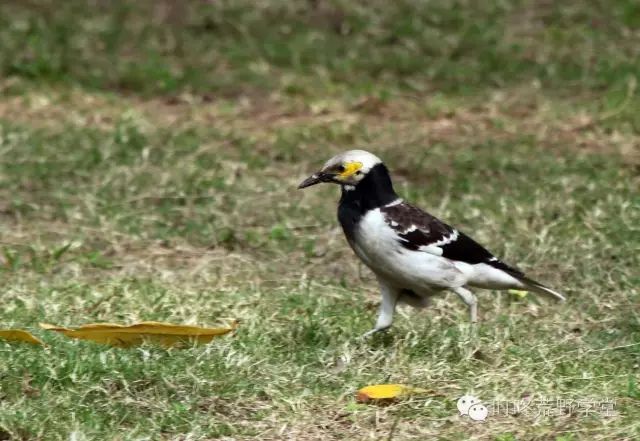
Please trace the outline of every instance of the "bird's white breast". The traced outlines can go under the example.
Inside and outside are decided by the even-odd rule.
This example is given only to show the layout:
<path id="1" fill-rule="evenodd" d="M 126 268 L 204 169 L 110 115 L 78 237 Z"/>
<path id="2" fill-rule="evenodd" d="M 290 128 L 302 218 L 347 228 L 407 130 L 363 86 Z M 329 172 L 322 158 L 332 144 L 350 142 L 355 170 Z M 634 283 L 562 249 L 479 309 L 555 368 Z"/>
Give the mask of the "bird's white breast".
<path id="1" fill-rule="evenodd" d="M 464 285 L 466 277 L 449 260 L 425 251 L 412 251 L 402 246 L 395 231 L 387 225 L 384 215 L 378 208 L 366 213 L 356 227 L 354 238 L 351 244 L 355 252 L 362 261 L 378 275 L 390 281 L 402 288 L 427 290 L 437 288 L 443 288 Z"/>

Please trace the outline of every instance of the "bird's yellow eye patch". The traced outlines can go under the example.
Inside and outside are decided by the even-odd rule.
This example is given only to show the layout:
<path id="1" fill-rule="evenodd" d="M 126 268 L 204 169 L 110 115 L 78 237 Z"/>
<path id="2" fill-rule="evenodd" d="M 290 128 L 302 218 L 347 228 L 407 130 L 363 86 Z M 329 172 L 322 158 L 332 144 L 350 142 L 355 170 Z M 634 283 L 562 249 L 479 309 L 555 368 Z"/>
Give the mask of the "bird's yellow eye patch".
<path id="1" fill-rule="evenodd" d="M 343 165 L 344 170 L 339 173 L 340 178 L 347 178 L 351 176 L 361 169 L 363 165 L 361 162 L 353 161 L 355 162 L 350 162 Z"/>

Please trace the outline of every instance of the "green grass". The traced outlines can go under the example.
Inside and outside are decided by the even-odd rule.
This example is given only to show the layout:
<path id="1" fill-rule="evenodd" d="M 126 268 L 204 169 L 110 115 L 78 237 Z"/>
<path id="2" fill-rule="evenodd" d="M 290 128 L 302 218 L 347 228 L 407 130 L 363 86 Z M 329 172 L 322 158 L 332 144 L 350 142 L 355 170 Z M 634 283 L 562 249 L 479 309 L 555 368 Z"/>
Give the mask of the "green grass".
<path id="1" fill-rule="evenodd" d="M 640 277 L 640 153 L 640 102 L 637 89 L 640 10 L 634 1 L 546 2 L 319 2 L 289 1 L 175 3 L 171 2 L 3 2 L 0 6 L 0 278 L 3 287 L 0 326 L 30 329 L 47 343 L 46 348 L 0 343 L 0 439 L 198 440 L 211 439 L 479 439 L 628 440 L 640 438 Z M 391 331 L 365 341 L 358 339 L 375 321 L 378 296 L 374 277 L 358 263 L 339 232 L 335 215 L 338 188 L 295 189 L 298 183 L 334 153 L 358 146 L 372 150 L 387 160 L 400 194 L 473 235 L 505 259 L 569 296 L 563 305 L 505 293 L 479 292 L 481 322 L 474 334 L 468 327 L 466 308 L 451 294 L 422 312 L 401 308 Z M 239 318 L 238 334 L 181 351 L 148 347 L 117 349 L 67 339 L 38 329 L 39 322 L 73 325 L 97 321 L 129 322 L 152 320 L 213 325 Z M 469 391 L 486 400 L 615 398 L 618 416 L 491 416 L 484 424 L 457 417 L 456 399 Z M 353 392 L 367 384 L 401 382 L 437 391 L 381 407 L 356 403 Z"/>

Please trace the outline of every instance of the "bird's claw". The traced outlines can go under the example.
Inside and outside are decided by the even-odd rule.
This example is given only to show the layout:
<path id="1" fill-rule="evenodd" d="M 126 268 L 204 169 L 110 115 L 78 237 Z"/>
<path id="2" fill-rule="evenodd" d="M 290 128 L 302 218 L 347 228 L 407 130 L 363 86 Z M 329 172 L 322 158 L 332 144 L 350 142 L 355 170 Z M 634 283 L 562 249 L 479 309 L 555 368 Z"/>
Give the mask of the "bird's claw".
<path id="1" fill-rule="evenodd" d="M 379 328 L 375 328 L 368 331 L 361 336 L 361 339 L 366 339 L 377 333 L 387 330 L 391 326 L 386 326 L 388 327 Z"/>

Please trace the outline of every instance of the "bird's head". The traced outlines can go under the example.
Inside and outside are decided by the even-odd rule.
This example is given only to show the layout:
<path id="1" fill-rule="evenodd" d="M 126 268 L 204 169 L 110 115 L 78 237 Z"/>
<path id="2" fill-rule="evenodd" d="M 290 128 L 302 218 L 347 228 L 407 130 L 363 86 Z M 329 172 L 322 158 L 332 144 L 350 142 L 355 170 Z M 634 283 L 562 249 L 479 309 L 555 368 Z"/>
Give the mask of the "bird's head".
<path id="1" fill-rule="evenodd" d="M 299 185 L 299 189 L 305 188 L 320 183 L 333 183 L 355 187 L 371 170 L 375 166 L 382 163 L 381 159 L 369 152 L 362 150 L 351 150 L 346 152 L 339 154 L 329 159 L 321 169 L 307 178 Z"/>

